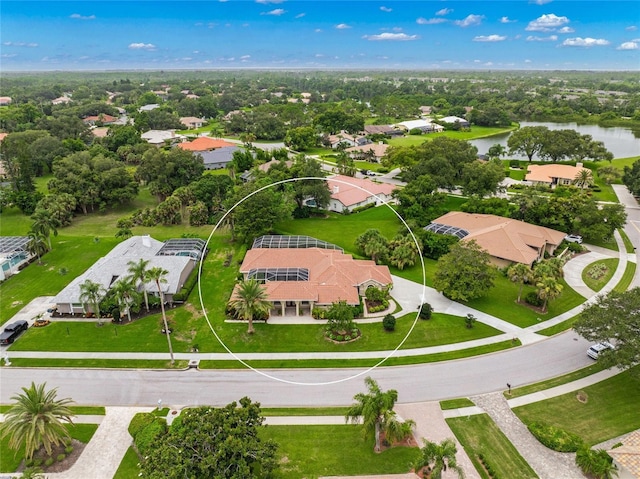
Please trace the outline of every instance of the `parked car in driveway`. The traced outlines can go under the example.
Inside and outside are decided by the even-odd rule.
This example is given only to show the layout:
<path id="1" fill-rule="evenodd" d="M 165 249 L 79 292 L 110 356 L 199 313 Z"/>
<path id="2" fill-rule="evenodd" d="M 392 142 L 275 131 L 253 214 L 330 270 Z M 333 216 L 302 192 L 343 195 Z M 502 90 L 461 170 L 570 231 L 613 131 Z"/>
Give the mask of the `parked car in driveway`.
<path id="1" fill-rule="evenodd" d="M 608 349 L 614 349 L 613 345 L 608 342 L 601 342 L 593 345 L 587 350 L 587 354 L 591 359 L 597 360 L 601 352 Z"/>
<path id="2" fill-rule="evenodd" d="M 572 234 L 570 235 L 565 236 L 564 240 L 568 242 L 571 242 L 580 244 L 584 241 L 583 240 L 582 236 Z"/>
<path id="3" fill-rule="evenodd" d="M 0 336 L 0 345 L 7 345 L 13 343 L 22 333 L 28 329 L 28 325 L 27 321 L 23 320 L 19 320 L 12 323 L 6 326 L 4 330 Z"/>

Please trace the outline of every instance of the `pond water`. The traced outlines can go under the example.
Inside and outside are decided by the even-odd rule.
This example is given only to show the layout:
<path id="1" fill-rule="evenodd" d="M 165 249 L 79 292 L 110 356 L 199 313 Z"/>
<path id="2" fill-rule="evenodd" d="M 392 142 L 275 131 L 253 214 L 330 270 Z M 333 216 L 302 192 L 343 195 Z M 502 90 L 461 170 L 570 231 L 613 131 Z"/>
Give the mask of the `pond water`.
<path id="1" fill-rule="evenodd" d="M 571 129 L 575 130 L 582 135 L 591 135 L 594 140 L 603 142 L 606 148 L 613 153 L 614 158 L 624 158 L 640 155 L 640 139 L 635 136 L 633 132 L 629 129 L 618 127 L 606 128 L 596 125 L 579 125 L 575 123 L 528 122 L 520 122 L 521 127 L 530 126 L 545 126 L 551 130 L 566 129 Z M 495 144 L 498 143 L 507 148 L 507 140 L 512 133 L 503 134 L 469 141 L 470 143 L 477 147 L 479 154 L 486 154 L 489 148 Z M 517 159 L 527 159 L 526 156 L 509 155 Z M 538 160 L 537 156 L 534 156 L 533 160 Z"/>

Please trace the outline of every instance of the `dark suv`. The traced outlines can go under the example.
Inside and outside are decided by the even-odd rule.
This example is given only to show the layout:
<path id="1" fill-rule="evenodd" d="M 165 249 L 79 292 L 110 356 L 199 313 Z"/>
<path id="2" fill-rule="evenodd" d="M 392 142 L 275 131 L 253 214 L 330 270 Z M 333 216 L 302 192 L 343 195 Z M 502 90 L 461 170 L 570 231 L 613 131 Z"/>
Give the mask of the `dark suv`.
<path id="1" fill-rule="evenodd" d="M 12 323 L 6 326 L 4 330 L 0 336 L 0 345 L 7 345 L 13 343 L 22 333 L 28 329 L 28 325 L 27 321 L 23 320 L 19 320 Z"/>

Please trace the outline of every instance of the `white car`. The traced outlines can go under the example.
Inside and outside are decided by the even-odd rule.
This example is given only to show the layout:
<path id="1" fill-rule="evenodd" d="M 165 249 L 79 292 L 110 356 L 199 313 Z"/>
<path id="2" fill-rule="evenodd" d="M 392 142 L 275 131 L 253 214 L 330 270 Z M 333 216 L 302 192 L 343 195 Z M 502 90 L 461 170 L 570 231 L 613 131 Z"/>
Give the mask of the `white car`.
<path id="1" fill-rule="evenodd" d="M 571 242 L 580 244 L 584 241 L 583 240 L 582 236 L 578 235 L 572 235 L 574 234 L 565 236 L 564 240 L 568 242 Z"/>
<path id="2" fill-rule="evenodd" d="M 601 342 L 593 345 L 587 350 L 587 354 L 591 359 L 597 360 L 601 352 L 608 349 L 614 349 L 613 345 L 608 342 Z"/>

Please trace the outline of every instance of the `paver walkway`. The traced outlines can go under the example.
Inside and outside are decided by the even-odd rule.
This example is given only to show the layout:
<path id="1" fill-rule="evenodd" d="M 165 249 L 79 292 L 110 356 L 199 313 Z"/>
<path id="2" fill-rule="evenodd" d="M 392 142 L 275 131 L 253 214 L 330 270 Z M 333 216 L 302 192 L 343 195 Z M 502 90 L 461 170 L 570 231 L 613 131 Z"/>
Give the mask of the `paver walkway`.
<path id="1" fill-rule="evenodd" d="M 574 479 L 584 477 L 575 464 L 575 454 L 555 452 L 545 447 L 529 432 L 527 428 L 512 411 L 502 393 L 497 392 L 480 396 L 472 397 L 471 400 L 486 412 L 538 475 L 542 479 Z"/>
<path id="2" fill-rule="evenodd" d="M 107 407 L 105 415 L 91 440 L 86 446 L 76 463 L 68 471 L 46 475 L 48 479 L 112 479 L 116 472 L 127 450 L 132 443 L 132 439 L 128 431 L 128 427 L 134 415 L 139 412 L 151 412 L 152 408 L 139 408 Z"/>

